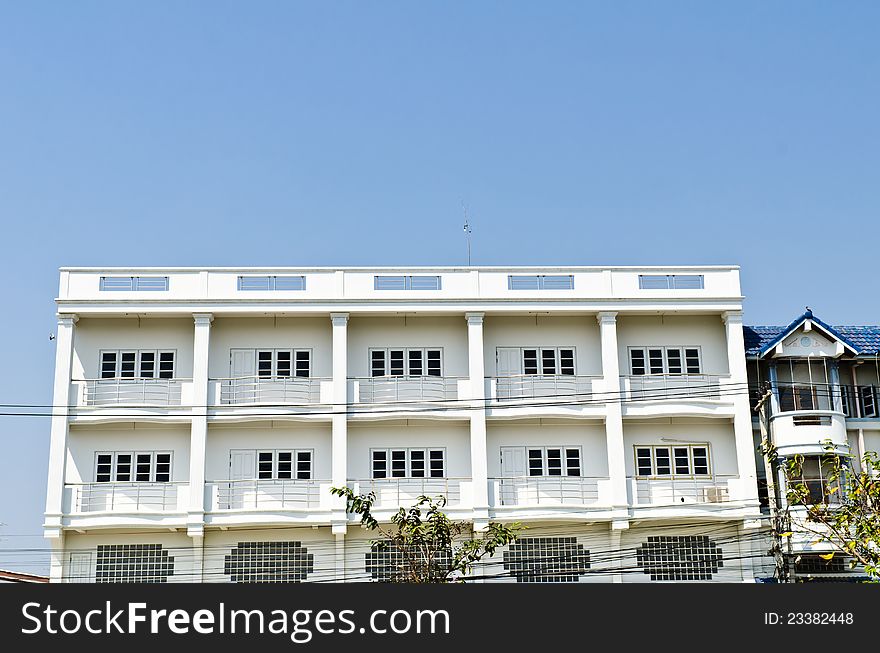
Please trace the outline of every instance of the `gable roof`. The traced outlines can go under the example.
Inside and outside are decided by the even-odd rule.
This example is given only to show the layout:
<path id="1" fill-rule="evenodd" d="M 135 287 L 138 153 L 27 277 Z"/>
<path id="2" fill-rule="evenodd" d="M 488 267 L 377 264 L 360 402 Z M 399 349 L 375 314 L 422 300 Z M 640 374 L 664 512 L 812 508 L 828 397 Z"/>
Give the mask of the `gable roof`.
<path id="1" fill-rule="evenodd" d="M 754 356 L 761 357 L 773 348 L 782 340 L 798 328 L 808 319 L 821 330 L 841 342 L 859 356 L 875 356 L 880 354 L 880 326 L 832 326 L 825 323 L 814 315 L 810 309 L 786 326 L 743 326 L 746 356 Z"/>

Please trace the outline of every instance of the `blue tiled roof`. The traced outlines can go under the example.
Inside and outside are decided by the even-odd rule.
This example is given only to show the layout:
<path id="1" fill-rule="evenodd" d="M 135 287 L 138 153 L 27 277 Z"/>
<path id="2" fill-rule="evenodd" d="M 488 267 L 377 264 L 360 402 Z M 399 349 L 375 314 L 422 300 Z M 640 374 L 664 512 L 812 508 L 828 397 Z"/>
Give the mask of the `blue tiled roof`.
<path id="1" fill-rule="evenodd" d="M 858 351 L 861 356 L 874 356 L 880 354 L 880 326 L 844 326 L 830 326 L 831 328 Z M 746 353 L 749 357 L 757 355 L 775 340 L 791 329 L 792 325 L 785 326 L 743 326 Z M 823 324 L 813 317 L 819 324 Z M 800 318 L 794 322 L 800 322 Z"/>

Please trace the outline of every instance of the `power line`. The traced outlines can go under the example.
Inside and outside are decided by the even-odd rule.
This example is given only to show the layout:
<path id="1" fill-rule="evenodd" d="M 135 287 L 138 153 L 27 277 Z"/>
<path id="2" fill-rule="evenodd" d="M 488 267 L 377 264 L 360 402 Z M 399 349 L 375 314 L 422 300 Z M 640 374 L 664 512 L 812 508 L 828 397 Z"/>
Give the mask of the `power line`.
<path id="1" fill-rule="evenodd" d="M 365 415 L 370 416 L 387 414 L 402 415 L 490 409 L 494 411 L 502 411 L 541 407 L 601 405 L 611 403 L 640 403 L 661 400 L 690 399 L 716 399 L 722 397 L 749 396 L 753 394 L 748 387 L 723 390 L 717 386 L 708 386 L 704 389 L 676 392 L 665 391 L 658 395 L 640 391 L 638 398 L 611 397 L 604 399 L 596 399 L 561 401 L 537 401 L 519 402 L 515 399 L 494 400 L 490 399 L 467 400 L 471 405 L 466 406 L 436 405 L 433 401 L 416 402 L 420 407 L 409 409 L 373 409 L 367 408 L 332 411 L 310 410 L 286 410 L 282 412 L 263 413 L 249 412 L 241 416 L 249 418 L 280 418 L 294 416 L 312 417 Z M 166 406 L 138 406 L 138 408 L 159 408 L 182 411 L 163 415 L 139 413 L 94 413 L 98 418 L 139 418 L 162 419 L 168 421 L 192 417 L 221 417 L 223 412 L 184 412 L 187 407 Z M 91 412 L 14 412 L 2 411 L 0 417 L 74 417 L 89 416 Z M 259 408 L 275 407 L 285 409 L 292 408 L 290 404 L 259 404 Z M 370 404 L 365 406 L 389 406 L 397 403 L 387 402 L 380 404 Z M 547 398 L 571 396 L 583 396 L 578 394 L 568 395 L 546 395 Z M 247 409 L 250 405 L 239 405 L 235 407 Z M 517 403 L 493 403 L 500 401 Z"/>

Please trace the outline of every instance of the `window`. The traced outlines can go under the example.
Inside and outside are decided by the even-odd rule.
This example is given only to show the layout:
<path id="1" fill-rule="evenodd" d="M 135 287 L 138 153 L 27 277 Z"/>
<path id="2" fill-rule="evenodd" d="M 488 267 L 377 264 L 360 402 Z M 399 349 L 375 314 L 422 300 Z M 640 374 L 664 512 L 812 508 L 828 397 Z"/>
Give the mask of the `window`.
<path id="1" fill-rule="evenodd" d="M 702 445 L 644 446 L 640 445 L 635 447 L 635 460 L 636 476 L 641 477 L 683 477 L 710 476 L 710 469 L 709 446 Z"/>
<path id="2" fill-rule="evenodd" d="M 782 412 L 801 410 L 815 410 L 818 403 L 817 388 L 813 386 L 780 385 L 778 389 L 779 395 L 779 405 Z"/>
<path id="3" fill-rule="evenodd" d="M 264 542 L 241 542 L 224 558 L 224 574 L 229 576 L 232 583 L 288 583 L 305 581 L 308 575 L 314 571 L 314 556 L 298 541 L 286 541 Z"/>
<path id="4" fill-rule="evenodd" d="M 97 583 L 165 583 L 174 573 L 174 558 L 159 544 L 122 544 L 118 545 L 101 545 L 97 546 L 96 575 L 95 579 Z"/>
<path id="5" fill-rule="evenodd" d="M 422 275 L 418 276 L 402 275 L 376 275 L 374 278 L 374 290 L 441 290 L 441 277 L 434 275 Z"/>
<path id="6" fill-rule="evenodd" d="M 442 349 L 404 349 L 370 349 L 370 373 L 372 377 L 391 376 L 442 376 Z"/>
<path id="7" fill-rule="evenodd" d="M 574 348 L 523 348 L 521 352 L 522 360 L 522 373 L 526 375 L 575 375 L 575 359 Z"/>
<path id="8" fill-rule="evenodd" d="M 256 350 L 257 376 L 262 379 L 287 378 L 291 377 L 304 378 L 310 378 L 310 350 L 304 349 L 276 349 L 272 350 Z"/>
<path id="9" fill-rule="evenodd" d="M 313 450 L 260 450 L 257 454 L 257 479 L 262 480 L 284 480 L 288 479 L 307 480 L 312 479 L 312 472 Z"/>
<path id="10" fill-rule="evenodd" d="M 532 477 L 539 476 L 581 476 L 581 447 L 527 447 L 528 475 Z"/>
<path id="11" fill-rule="evenodd" d="M 699 347 L 685 347 L 677 346 L 669 347 L 660 346 L 656 347 L 629 347 L 631 376 L 650 375 L 660 375 L 701 374 L 701 353 Z"/>
<path id="12" fill-rule="evenodd" d="M 306 288 L 306 283 L 305 276 L 289 275 L 283 276 L 238 276 L 237 286 L 239 291 L 304 291 Z"/>
<path id="13" fill-rule="evenodd" d="M 804 485 L 807 491 L 805 503 L 812 504 L 824 504 L 833 503 L 839 500 L 839 492 L 835 498 L 841 479 L 829 479 L 834 469 L 833 463 L 824 456 L 804 456 L 799 475 L 788 480 L 793 487 Z"/>
<path id="14" fill-rule="evenodd" d="M 704 275 L 639 275 L 639 289 L 704 289 Z"/>
<path id="15" fill-rule="evenodd" d="M 158 277 L 120 276 L 104 276 L 100 277 L 99 291 L 167 291 L 169 288 L 169 277 L 165 276 Z"/>
<path id="16" fill-rule="evenodd" d="M 709 580 L 723 567 L 723 552 L 715 543 L 706 536 L 661 536 L 651 537 L 637 549 L 637 564 L 652 581 L 686 581 Z"/>
<path id="17" fill-rule="evenodd" d="M 145 482 L 166 483 L 171 481 L 171 472 L 172 456 L 171 452 L 97 452 L 95 466 L 95 481 L 99 483 L 112 482 Z"/>
<path id="18" fill-rule="evenodd" d="M 878 417 L 877 395 L 875 386 L 858 386 L 859 396 L 861 401 L 862 415 L 864 417 Z"/>
<path id="19" fill-rule="evenodd" d="M 578 582 L 580 577 L 586 574 L 591 567 L 590 552 L 577 542 L 576 537 L 538 537 L 534 538 L 520 538 L 506 550 L 503 556 L 504 569 L 517 579 L 517 582 L 536 583 L 567 582 Z"/>
<path id="20" fill-rule="evenodd" d="M 175 364 L 175 351 L 137 350 L 101 350 L 100 355 L 100 375 L 102 379 L 125 378 L 138 379 L 155 378 L 170 379 L 174 378 Z"/>
<path id="21" fill-rule="evenodd" d="M 445 478 L 445 449 L 427 449 L 409 448 L 407 449 L 371 449 L 371 470 L 373 479 L 398 478 Z"/>
<path id="22" fill-rule="evenodd" d="M 574 280 L 573 275 L 508 275 L 508 288 L 511 290 L 569 290 L 574 289 Z"/>

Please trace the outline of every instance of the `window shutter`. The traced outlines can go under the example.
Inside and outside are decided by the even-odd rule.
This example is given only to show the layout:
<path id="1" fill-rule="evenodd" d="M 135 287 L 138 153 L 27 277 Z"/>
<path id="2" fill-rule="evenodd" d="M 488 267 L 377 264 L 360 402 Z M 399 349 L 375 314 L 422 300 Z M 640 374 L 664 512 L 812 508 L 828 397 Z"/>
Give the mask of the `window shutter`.
<path id="1" fill-rule="evenodd" d="M 253 376 L 256 374 L 255 367 L 255 350 L 251 349 L 232 349 L 230 355 L 231 377 L 235 378 Z"/>

